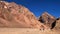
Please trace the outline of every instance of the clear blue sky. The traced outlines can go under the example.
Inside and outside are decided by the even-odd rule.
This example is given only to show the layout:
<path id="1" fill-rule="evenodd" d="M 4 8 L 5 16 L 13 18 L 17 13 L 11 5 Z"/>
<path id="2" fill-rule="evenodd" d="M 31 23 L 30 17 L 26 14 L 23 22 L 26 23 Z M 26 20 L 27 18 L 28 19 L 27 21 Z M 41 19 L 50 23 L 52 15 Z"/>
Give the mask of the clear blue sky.
<path id="1" fill-rule="evenodd" d="M 18 4 L 20 4 L 26 7 L 32 12 L 34 13 L 36 17 L 40 16 L 42 13 L 46 11 L 50 14 L 56 17 L 59 17 L 60 15 L 60 0 L 5 0 L 9 2 L 14 2 Z"/>

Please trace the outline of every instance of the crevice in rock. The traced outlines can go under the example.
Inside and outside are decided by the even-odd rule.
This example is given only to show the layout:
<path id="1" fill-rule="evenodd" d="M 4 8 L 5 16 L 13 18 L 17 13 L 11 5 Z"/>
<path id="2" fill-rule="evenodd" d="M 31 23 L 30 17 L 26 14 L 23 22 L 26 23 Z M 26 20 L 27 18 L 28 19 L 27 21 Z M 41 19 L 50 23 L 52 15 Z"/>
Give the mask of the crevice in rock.
<path id="1" fill-rule="evenodd" d="M 52 29 L 56 26 L 56 21 L 54 21 L 51 26 L 51 30 Z"/>
<path id="2" fill-rule="evenodd" d="M 45 22 L 42 18 L 41 16 L 39 19 L 39 20 L 42 24 L 43 23 Z"/>

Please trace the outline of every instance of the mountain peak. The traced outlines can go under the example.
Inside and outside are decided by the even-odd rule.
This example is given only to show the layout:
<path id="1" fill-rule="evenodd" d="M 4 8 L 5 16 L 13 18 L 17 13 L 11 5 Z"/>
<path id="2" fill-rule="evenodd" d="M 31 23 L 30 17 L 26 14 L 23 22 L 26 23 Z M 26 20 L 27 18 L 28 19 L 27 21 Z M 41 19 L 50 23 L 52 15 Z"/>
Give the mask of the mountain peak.
<path id="1" fill-rule="evenodd" d="M 48 12 L 44 12 L 43 14 L 48 14 Z"/>
<path id="2" fill-rule="evenodd" d="M 39 29 L 46 28 L 46 26 L 38 21 L 32 12 L 30 11 L 25 7 L 21 5 L 19 5 L 15 3 L 11 3 L 3 1 L 0 1 L 0 27 L 7 27 L 18 28 L 16 27 L 20 28 L 24 27 L 22 28 L 38 28 Z M 43 26 L 43 27 L 42 28 L 42 26 Z"/>
<path id="3" fill-rule="evenodd" d="M 46 12 L 45 12 L 40 16 L 39 20 L 37 19 L 36 18 L 32 12 L 30 11 L 25 7 L 21 5 L 19 5 L 13 2 L 9 3 L 10 2 L 0 1 L 0 27 L 10 27 L 15 28 L 13 27 L 18 28 L 16 27 L 21 28 L 33 28 L 44 29 L 42 30 L 46 29 L 50 29 L 52 26 L 52 22 L 53 24 L 55 20 L 56 22 L 56 18 L 48 13 Z M 59 18 L 58 19 L 59 21 Z"/>
<path id="4" fill-rule="evenodd" d="M 51 24 L 55 21 L 55 17 L 46 12 L 45 12 L 40 16 L 39 21 L 43 23 L 49 27 L 51 28 Z"/>
<path id="5" fill-rule="evenodd" d="M 44 16 L 54 18 L 56 18 L 47 12 L 45 12 L 41 15 Z"/>

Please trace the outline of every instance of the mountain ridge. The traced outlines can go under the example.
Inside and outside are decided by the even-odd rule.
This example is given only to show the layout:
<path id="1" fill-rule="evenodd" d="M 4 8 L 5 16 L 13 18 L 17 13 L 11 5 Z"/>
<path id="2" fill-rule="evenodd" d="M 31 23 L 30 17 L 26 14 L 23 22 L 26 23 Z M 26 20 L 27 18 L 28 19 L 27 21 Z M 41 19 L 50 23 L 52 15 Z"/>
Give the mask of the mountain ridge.
<path id="1" fill-rule="evenodd" d="M 29 9 L 21 5 L 19 5 L 13 2 L 10 2 L 10 3 L 5 1 L 0 1 L 0 27 L 7 27 L 7 28 L 36 28 L 41 30 L 45 30 L 45 29 L 55 29 L 60 27 L 58 27 L 59 24 L 57 24 L 57 18 L 54 17 L 55 17 L 47 13 L 47 12 L 45 12 L 40 17 L 38 20 L 35 16 L 31 11 L 30 12 Z M 54 24 L 52 25 L 52 24 Z M 59 20 L 59 19 L 58 20 Z M 59 22 L 58 22 L 59 23 Z M 56 24 L 55 23 L 56 23 Z M 56 24 L 57 24 L 57 25 Z"/>

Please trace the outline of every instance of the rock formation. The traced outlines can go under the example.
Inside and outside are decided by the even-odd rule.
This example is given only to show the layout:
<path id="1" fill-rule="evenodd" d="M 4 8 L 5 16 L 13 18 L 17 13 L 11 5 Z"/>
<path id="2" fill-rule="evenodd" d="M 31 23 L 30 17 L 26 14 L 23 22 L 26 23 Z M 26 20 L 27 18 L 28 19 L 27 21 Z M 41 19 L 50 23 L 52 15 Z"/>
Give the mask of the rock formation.
<path id="1" fill-rule="evenodd" d="M 7 3 L 9 2 L 1 1 L 0 2 L 0 27 L 4 27 L 15 28 L 36 28 L 41 29 L 41 28 L 45 29 L 49 28 L 37 20 L 33 13 L 28 10 L 28 9 L 21 5 L 18 5 L 13 2 Z"/>
<path id="2" fill-rule="evenodd" d="M 52 23 L 56 20 L 56 18 L 46 12 L 45 12 L 39 17 L 39 21 L 45 25 L 47 25 L 49 28 L 53 28 L 51 27 Z"/>
<path id="3" fill-rule="evenodd" d="M 56 23 L 54 28 L 52 29 L 59 30 L 60 30 L 60 18 L 57 18 L 55 22 Z"/>
<path id="4" fill-rule="evenodd" d="M 34 14 L 25 7 L 21 5 L 15 4 L 17 3 L 12 2 L 8 3 L 10 2 L 0 1 L 0 27 L 5 28 L 3 27 L 7 28 L 5 27 L 10 28 L 36 28 L 41 30 L 48 29 L 54 29 L 59 30 L 60 28 L 60 18 L 57 18 L 57 19 L 53 16 L 49 14 L 46 12 L 43 13 L 39 18 L 39 20 L 36 18 Z"/>

